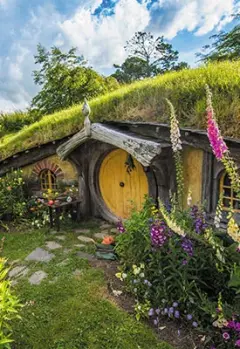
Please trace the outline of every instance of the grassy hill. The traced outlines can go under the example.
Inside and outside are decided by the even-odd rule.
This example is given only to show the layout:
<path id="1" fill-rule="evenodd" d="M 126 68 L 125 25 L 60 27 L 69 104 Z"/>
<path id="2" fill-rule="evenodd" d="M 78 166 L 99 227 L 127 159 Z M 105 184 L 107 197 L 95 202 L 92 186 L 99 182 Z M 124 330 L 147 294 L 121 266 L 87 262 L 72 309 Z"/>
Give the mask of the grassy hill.
<path id="1" fill-rule="evenodd" d="M 110 120 L 155 121 L 168 123 L 168 109 L 164 98 L 169 98 L 174 105 L 181 125 L 194 128 L 205 129 L 205 110 L 206 106 L 205 93 L 205 83 L 209 85 L 213 93 L 213 102 L 216 114 L 223 134 L 230 137 L 240 138 L 240 61 L 236 62 L 226 62 L 211 64 L 194 69 L 177 72 L 172 72 L 152 79 L 148 79 L 125 86 L 109 94 L 91 100 L 90 105 L 92 110 L 91 117 L 92 122 Z M 58 139 L 78 131 L 82 128 L 83 118 L 80 104 L 67 109 L 44 117 L 39 121 L 27 126 L 16 132 L 5 136 L 0 139 L 0 159 L 6 158 L 20 151 L 54 140 Z"/>

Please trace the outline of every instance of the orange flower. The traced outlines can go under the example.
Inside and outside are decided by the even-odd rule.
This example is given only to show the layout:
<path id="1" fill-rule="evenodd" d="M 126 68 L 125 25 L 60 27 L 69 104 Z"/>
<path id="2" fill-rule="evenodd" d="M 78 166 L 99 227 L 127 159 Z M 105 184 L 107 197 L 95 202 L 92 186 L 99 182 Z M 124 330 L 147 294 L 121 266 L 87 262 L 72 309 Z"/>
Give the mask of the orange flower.
<path id="1" fill-rule="evenodd" d="M 102 242 L 102 244 L 104 244 L 109 245 L 114 243 L 115 242 L 113 237 L 111 236 L 105 236 Z"/>

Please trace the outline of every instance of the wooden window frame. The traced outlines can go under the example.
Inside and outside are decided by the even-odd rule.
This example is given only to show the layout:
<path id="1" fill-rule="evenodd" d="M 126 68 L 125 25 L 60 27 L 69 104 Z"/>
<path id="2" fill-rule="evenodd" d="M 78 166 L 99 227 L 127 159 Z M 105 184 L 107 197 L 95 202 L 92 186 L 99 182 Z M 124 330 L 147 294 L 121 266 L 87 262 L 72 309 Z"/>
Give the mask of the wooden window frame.
<path id="1" fill-rule="evenodd" d="M 220 195 L 224 193 L 224 189 L 230 189 L 231 193 L 230 196 L 222 196 L 223 199 L 226 199 L 230 201 L 230 205 L 231 206 L 227 207 L 223 205 L 223 210 L 228 211 L 233 210 L 233 212 L 240 213 L 240 209 L 234 209 L 234 202 L 236 201 L 240 202 L 240 198 L 239 200 L 234 194 L 234 191 L 232 187 L 232 186 L 225 185 L 224 182 L 225 177 L 229 175 L 224 171 L 221 175 L 220 180 Z"/>
<path id="2" fill-rule="evenodd" d="M 47 189 L 53 190 L 53 191 L 57 189 L 57 179 L 56 175 L 50 170 L 48 169 L 44 169 L 40 172 L 39 177 L 41 186 L 41 190 L 44 191 L 49 190 Z"/>

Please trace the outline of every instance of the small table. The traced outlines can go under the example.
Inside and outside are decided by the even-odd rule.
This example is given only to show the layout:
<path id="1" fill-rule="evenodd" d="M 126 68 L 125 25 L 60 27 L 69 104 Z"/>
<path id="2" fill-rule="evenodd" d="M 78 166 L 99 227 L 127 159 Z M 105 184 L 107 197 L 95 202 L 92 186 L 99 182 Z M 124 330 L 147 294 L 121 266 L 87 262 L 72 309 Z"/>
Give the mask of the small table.
<path id="1" fill-rule="evenodd" d="M 67 208 L 68 207 L 75 206 L 76 204 L 77 216 L 77 222 L 81 221 L 80 220 L 80 209 L 79 211 L 80 205 L 81 200 L 74 200 L 70 202 L 64 202 L 57 204 L 59 205 L 52 204 L 54 205 L 49 205 L 48 203 L 44 204 L 49 207 L 50 225 L 51 228 L 53 228 L 54 224 L 54 220 L 58 231 L 60 230 L 60 215 L 63 209 Z M 55 214 L 55 221 L 54 218 L 54 212 Z"/>

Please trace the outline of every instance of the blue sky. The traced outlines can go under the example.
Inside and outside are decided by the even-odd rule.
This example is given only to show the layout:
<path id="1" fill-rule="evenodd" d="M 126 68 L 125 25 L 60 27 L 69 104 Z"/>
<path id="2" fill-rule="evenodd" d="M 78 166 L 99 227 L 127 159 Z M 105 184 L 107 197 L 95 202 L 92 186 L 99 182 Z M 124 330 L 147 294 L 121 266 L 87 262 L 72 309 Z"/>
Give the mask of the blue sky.
<path id="1" fill-rule="evenodd" d="M 200 51 L 201 47 L 209 42 L 209 36 L 221 30 L 227 31 L 234 26 L 231 14 L 238 12 L 240 7 L 240 0 L 0 0 L 0 111 L 8 111 L 26 108 L 38 90 L 33 82 L 32 71 L 37 68 L 34 64 L 34 56 L 38 42 L 49 48 L 55 45 L 66 51 L 73 46 L 78 48 L 79 54 L 83 54 L 93 68 L 103 74 L 110 74 L 114 63 L 120 64 L 126 59 L 125 44 L 137 31 L 151 31 L 155 36 L 162 35 L 179 51 L 180 60 L 186 61 L 192 66 L 197 66 L 195 53 Z"/>

